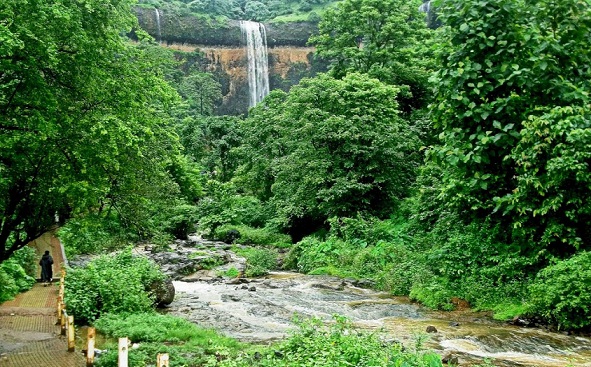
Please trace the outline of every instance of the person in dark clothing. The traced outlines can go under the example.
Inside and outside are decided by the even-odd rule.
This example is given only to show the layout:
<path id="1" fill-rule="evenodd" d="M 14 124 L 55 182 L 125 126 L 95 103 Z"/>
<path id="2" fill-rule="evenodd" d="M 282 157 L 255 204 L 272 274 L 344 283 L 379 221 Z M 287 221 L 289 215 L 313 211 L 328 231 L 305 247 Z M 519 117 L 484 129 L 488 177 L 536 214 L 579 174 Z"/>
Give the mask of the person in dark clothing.
<path id="1" fill-rule="evenodd" d="M 39 264 L 41 267 L 41 281 L 45 283 L 49 283 L 52 281 L 53 275 L 52 267 L 53 263 L 53 259 L 50 254 L 49 251 L 45 251 L 45 252 L 40 261 L 39 260 Z"/>

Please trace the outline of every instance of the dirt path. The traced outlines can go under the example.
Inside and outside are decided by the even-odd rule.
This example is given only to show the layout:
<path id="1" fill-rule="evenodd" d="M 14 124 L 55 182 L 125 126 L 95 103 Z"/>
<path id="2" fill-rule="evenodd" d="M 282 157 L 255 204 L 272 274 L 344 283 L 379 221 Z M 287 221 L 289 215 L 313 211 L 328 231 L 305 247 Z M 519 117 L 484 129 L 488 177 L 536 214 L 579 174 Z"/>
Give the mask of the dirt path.
<path id="1" fill-rule="evenodd" d="M 59 326 L 56 326 L 57 302 L 58 287 L 56 283 L 46 287 L 37 282 L 32 289 L 17 296 L 14 300 L 6 302 L 0 305 L 0 367 L 80 367 L 85 365 L 83 355 L 78 351 L 73 353 L 67 352 L 67 341 L 60 333 Z M 40 257 L 45 250 L 50 250 L 54 260 L 54 278 L 59 277 L 59 272 L 64 261 L 59 241 L 47 233 L 32 243 Z"/>

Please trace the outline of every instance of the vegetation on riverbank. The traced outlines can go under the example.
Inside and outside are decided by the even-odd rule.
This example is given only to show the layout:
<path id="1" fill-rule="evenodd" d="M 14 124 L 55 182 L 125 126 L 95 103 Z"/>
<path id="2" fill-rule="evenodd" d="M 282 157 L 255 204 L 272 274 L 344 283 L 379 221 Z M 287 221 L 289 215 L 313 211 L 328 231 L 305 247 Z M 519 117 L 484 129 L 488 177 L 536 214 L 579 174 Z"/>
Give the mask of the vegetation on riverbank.
<path id="1" fill-rule="evenodd" d="M 305 272 L 336 274 L 373 279 L 378 287 L 411 297 L 433 308 L 450 309 L 461 299 L 480 309 L 493 309 L 506 318 L 524 313 L 541 317 L 563 330 L 590 328 L 591 260 L 591 184 L 590 61 L 591 7 L 588 1 L 446 0 L 438 8 L 443 27 L 436 31 L 427 29 L 418 10 L 421 1 L 385 0 L 343 0 L 323 15 L 311 44 L 332 67 L 329 73 L 305 80 L 288 92 L 274 91 L 244 117 L 211 115 L 221 87 L 211 76 L 179 63 L 172 51 L 160 48 L 138 30 L 139 44 L 130 44 L 120 36 L 135 26 L 129 2 L 116 2 L 109 8 L 90 0 L 85 7 L 61 5 L 59 11 L 44 3 L 2 2 L 0 15 L 11 22 L 0 22 L 0 194 L 0 260 L 5 278 L 21 277 L 9 260 L 16 250 L 54 225 L 56 212 L 65 223 L 61 232 L 70 253 L 116 248 L 138 240 L 163 244 L 197 230 L 211 238 L 227 237 L 268 246 L 294 244 L 286 264 Z M 99 315 L 84 312 L 89 321 Z"/>

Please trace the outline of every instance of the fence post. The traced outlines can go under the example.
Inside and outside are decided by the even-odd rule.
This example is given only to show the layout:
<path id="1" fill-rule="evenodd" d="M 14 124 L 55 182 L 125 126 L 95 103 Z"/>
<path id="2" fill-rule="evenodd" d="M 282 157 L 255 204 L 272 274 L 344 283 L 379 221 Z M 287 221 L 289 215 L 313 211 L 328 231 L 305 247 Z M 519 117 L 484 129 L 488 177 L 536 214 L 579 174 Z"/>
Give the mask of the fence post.
<path id="1" fill-rule="evenodd" d="M 57 318 L 56 325 L 61 325 L 62 304 L 63 302 L 62 296 L 60 295 L 57 300 Z"/>
<path id="2" fill-rule="evenodd" d="M 89 367 L 93 366 L 94 362 L 94 356 L 95 336 L 96 332 L 94 327 L 90 327 L 88 328 L 87 341 L 87 351 L 86 366 Z"/>
<path id="3" fill-rule="evenodd" d="M 118 339 L 119 343 L 118 354 L 118 367 L 128 367 L 128 338 L 126 337 L 124 338 L 120 338 Z"/>
<path id="4" fill-rule="evenodd" d="M 74 316 L 68 316 L 68 321 L 67 319 L 68 327 L 67 337 L 68 341 L 68 351 L 70 352 L 74 352 L 75 350 L 75 337 L 74 320 Z"/>
<path id="5" fill-rule="evenodd" d="M 62 309 L 60 317 L 60 321 L 61 335 L 66 335 L 67 328 L 66 311 L 65 313 L 66 309 L 65 305 L 62 301 Z"/>
<path id="6" fill-rule="evenodd" d="M 166 353 L 162 353 L 164 354 L 158 354 L 157 357 L 157 367 L 169 367 L 169 355 Z"/>

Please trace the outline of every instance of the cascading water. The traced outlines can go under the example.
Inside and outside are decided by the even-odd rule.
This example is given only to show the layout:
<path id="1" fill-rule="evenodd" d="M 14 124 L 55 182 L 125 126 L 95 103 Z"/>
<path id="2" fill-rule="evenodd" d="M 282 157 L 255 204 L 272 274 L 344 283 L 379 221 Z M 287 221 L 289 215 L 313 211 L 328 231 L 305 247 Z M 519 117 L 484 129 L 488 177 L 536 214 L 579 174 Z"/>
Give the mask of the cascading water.
<path id="1" fill-rule="evenodd" d="M 243 37 L 246 41 L 247 56 L 248 62 L 248 71 L 249 91 L 250 99 L 249 106 L 252 107 L 262 100 L 269 92 L 268 60 L 267 51 L 266 31 L 263 24 L 251 21 L 241 21 L 240 24 Z"/>
<path id="2" fill-rule="evenodd" d="M 419 7 L 419 11 L 429 14 L 431 10 L 431 1 L 429 0 L 424 2 L 423 2 L 421 6 Z"/>
<path id="3" fill-rule="evenodd" d="M 159 42 L 160 44 L 161 40 L 161 27 L 159 10 L 157 9 L 155 9 L 155 16 L 157 28 L 158 43 Z"/>

